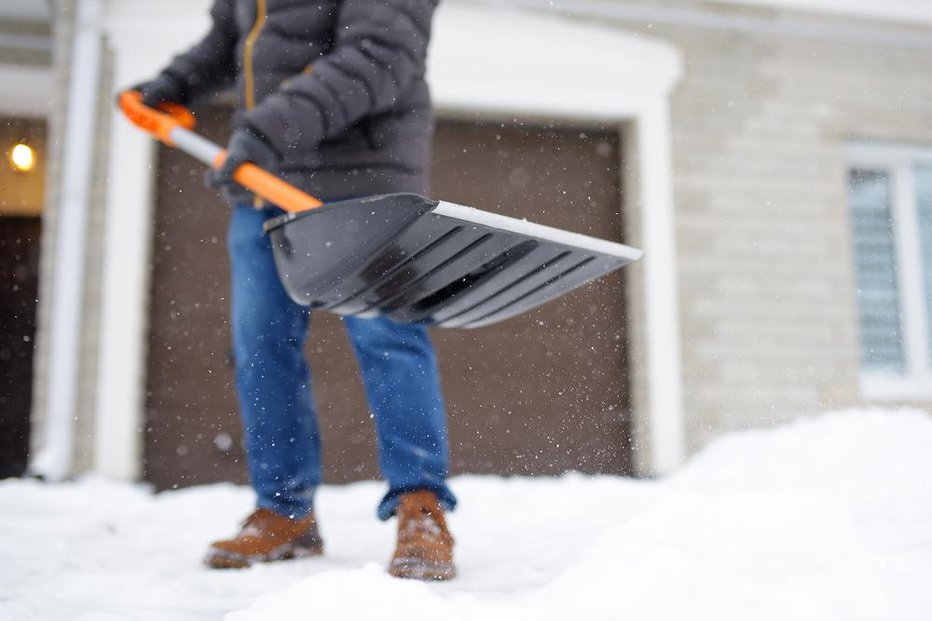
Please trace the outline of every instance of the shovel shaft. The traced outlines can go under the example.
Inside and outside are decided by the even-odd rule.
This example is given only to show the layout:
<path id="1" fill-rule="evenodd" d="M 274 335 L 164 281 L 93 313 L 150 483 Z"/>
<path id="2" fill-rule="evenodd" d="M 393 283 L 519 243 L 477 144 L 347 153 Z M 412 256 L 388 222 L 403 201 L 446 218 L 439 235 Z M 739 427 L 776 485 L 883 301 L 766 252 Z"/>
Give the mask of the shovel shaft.
<path id="1" fill-rule="evenodd" d="M 166 144 L 181 150 L 207 165 L 218 169 L 226 159 L 226 151 L 219 146 L 194 132 L 194 117 L 186 108 L 172 104 L 161 106 L 159 110 L 145 106 L 138 91 L 126 91 L 120 95 L 119 104 L 128 120 Z M 237 168 L 233 176 L 234 180 L 260 197 L 288 212 L 305 211 L 323 205 L 322 201 L 304 192 L 251 163 L 245 163 Z"/>

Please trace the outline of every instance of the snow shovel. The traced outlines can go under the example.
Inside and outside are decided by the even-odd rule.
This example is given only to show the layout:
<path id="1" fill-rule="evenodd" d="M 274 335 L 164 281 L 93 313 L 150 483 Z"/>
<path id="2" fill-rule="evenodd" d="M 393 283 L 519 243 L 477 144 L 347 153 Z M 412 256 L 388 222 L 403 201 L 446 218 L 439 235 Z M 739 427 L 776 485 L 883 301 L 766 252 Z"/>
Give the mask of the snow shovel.
<path id="1" fill-rule="evenodd" d="M 287 213 L 266 223 L 280 277 L 288 294 L 296 303 L 338 314 L 366 317 L 387 316 L 396 321 L 421 323 L 447 328 L 472 328 L 489 325 L 525 312 L 640 258 L 643 252 L 629 246 L 408 193 L 380 195 L 326 204 L 248 162 L 237 169 L 234 180 Z M 139 92 L 126 91 L 119 98 L 120 107 L 129 120 L 169 146 L 176 147 L 209 166 L 219 168 L 226 156 L 224 149 L 193 132 L 194 115 L 182 106 L 166 104 L 154 109 L 143 105 Z"/>

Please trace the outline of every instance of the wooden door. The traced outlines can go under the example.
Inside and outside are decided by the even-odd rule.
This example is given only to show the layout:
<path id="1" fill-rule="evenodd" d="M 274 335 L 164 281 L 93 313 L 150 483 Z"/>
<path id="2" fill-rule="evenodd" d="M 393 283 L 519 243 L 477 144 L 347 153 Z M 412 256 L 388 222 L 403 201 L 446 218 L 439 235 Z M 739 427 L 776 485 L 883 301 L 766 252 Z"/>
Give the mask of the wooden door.
<path id="1" fill-rule="evenodd" d="M 440 358 L 449 412 L 453 473 L 556 474 L 567 470 L 625 473 L 630 469 L 630 432 L 622 275 L 617 273 L 531 313 L 496 326 L 472 331 L 433 331 Z M 228 320 L 229 292 L 225 243 L 227 208 L 201 184 L 202 169 L 180 153 L 163 149 L 160 155 L 147 403 L 146 477 L 160 488 L 222 480 L 245 481 L 245 466 L 235 400 Z M 619 146 L 616 132 L 456 121 L 440 121 L 435 135 L 434 196 L 579 232 L 620 240 Z M 355 363 L 339 318 L 315 314 L 307 345 L 324 446 L 325 478 L 330 483 L 378 477 L 374 437 Z M 213 108 L 201 115 L 200 130 L 222 141 L 226 128 L 225 114 Z"/>
<path id="2" fill-rule="evenodd" d="M 41 221 L 39 217 L 0 216 L 0 478 L 22 475 L 27 465 L 32 395 L 34 341 L 36 326 L 36 302 L 38 290 L 39 252 Z"/>

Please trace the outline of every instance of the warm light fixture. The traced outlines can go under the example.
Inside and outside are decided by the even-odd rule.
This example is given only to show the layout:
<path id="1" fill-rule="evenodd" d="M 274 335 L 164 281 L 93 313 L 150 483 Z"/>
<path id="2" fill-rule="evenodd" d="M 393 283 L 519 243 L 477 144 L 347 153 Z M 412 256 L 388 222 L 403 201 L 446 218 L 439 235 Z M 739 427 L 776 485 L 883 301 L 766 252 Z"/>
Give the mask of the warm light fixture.
<path id="1" fill-rule="evenodd" d="M 36 167 L 36 154 L 34 149 L 27 144 L 21 142 L 12 147 L 10 154 L 10 161 L 13 169 L 19 172 L 30 172 Z"/>

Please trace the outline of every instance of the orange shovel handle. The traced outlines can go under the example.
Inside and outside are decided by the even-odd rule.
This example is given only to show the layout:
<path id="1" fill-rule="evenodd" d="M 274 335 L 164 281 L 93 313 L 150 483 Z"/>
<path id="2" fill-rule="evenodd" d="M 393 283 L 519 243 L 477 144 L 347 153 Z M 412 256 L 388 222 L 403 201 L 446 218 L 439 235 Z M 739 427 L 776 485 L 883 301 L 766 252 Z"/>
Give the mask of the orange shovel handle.
<path id="1" fill-rule="evenodd" d="M 137 91 L 124 91 L 119 98 L 119 106 L 128 120 L 138 127 L 151 134 L 167 145 L 180 148 L 206 162 L 211 162 L 213 169 L 218 169 L 226 159 L 226 152 L 191 131 L 195 125 L 195 119 L 190 110 L 178 104 L 164 103 L 159 105 L 158 109 L 149 107 L 143 103 L 141 94 Z M 237 168 L 233 176 L 234 180 L 260 197 L 288 212 L 305 211 L 323 205 L 323 202 L 251 163 L 245 163 Z M 192 143 L 206 145 L 211 156 L 206 158 L 197 156 L 194 152 L 203 153 L 203 149 L 192 150 Z M 177 140 L 186 143 L 178 145 Z"/>
<path id="2" fill-rule="evenodd" d="M 288 212 L 296 212 L 305 211 L 323 205 L 322 201 L 302 191 L 252 163 L 246 162 L 238 167 L 234 172 L 233 179 L 242 186 L 251 190 L 257 195 L 274 205 Z M 213 167 L 218 170 L 225 160 L 227 153 L 224 149 L 214 161 Z"/>
<path id="3" fill-rule="evenodd" d="M 169 146 L 175 146 L 174 142 L 171 137 L 171 131 L 179 127 L 190 130 L 195 127 L 195 118 L 192 112 L 182 105 L 167 102 L 160 104 L 158 109 L 147 106 L 142 102 L 142 94 L 138 91 L 128 90 L 120 94 L 118 102 L 121 109 L 128 120 L 138 127 L 151 134 Z"/>

